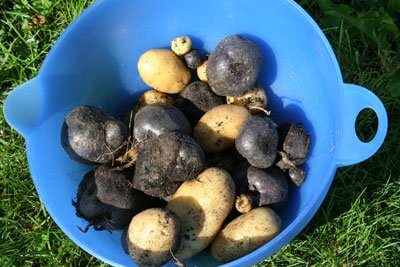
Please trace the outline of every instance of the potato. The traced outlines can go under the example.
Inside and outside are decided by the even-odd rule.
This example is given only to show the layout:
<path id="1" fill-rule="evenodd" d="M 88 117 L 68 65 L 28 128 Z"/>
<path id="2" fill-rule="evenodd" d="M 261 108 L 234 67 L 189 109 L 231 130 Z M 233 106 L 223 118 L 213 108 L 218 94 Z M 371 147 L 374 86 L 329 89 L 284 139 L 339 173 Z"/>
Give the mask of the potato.
<path id="1" fill-rule="evenodd" d="M 285 152 L 290 162 L 297 166 L 305 162 L 310 150 L 310 134 L 299 124 L 284 124 L 279 127 L 279 139 L 280 143 L 279 146 L 279 150 Z"/>
<path id="2" fill-rule="evenodd" d="M 137 142 L 145 140 L 158 136 L 163 133 L 170 132 L 176 132 L 184 134 L 191 135 L 192 129 L 190 124 L 183 113 L 177 108 L 171 105 L 163 104 L 158 105 L 148 105 L 140 109 L 136 114 L 133 121 L 130 123 L 134 125 L 133 130 L 133 136 Z"/>
<path id="3" fill-rule="evenodd" d="M 277 152 L 278 140 L 278 131 L 274 122 L 270 118 L 254 116 L 245 121 L 235 142 L 236 150 L 245 158 L 246 158 L 251 165 L 263 169 L 271 167 L 274 164 Z"/>
<path id="4" fill-rule="evenodd" d="M 156 104 L 166 104 L 173 105 L 173 101 L 172 97 L 165 93 L 157 91 L 158 90 L 149 90 L 142 94 L 138 100 L 137 105 L 138 109 L 147 105 Z"/>
<path id="5" fill-rule="evenodd" d="M 77 107 L 67 114 L 61 130 L 61 144 L 70 157 L 72 159 L 85 164 L 107 163 L 113 160 L 123 152 L 122 149 L 128 138 L 128 128 L 126 124 L 105 113 L 98 108 L 91 106 L 86 105 Z"/>
<path id="6" fill-rule="evenodd" d="M 281 220 L 277 214 L 271 209 L 263 207 L 259 207 L 238 217 L 228 224 L 218 235 L 211 245 L 211 255 L 217 260 L 221 262 L 228 262 L 241 257 L 257 249 L 275 237 L 281 231 Z"/>
<path id="7" fill-rule="evenodd" d="M 130 257 L 140 266 L 161 266 L 172 258 L 171 252 L 174 253 L 179 248 L 181 224 L 178 217 L 171 211 L 165 210 L 158 208 L 152 208 L 144 211 L 134 216 L 129 226 L 127 235 L 128 237 L 128 249 Z"/>
<path id="8" fill-rule="evenodd" d="M 223 151 L 229 148 L 235 143 L 235 139 L 238 137 L 242 124 L 250 117 L 250 113 L 245 108 L 238 106 L 224 104 L 216 107 L 206 112 L 195 127 L 194 132 L 195 137 L 206 153 L 214 153 Z"/>
<path id="9" fill-rule="evenodd" d="M 192 46 L 192 42 L 189 36 L 180 36 L 175 38 L 171 41 L 171 50 L 176 54 L 179 56 L 185 55 L 187 53 L 191 50 Z"/>
<path id="10" fill-rule="evenodd" d="M 149 195 L 159 197 L 163 197 L 171 195 L 176 191 L 182 182 L 196 177 L 202 170 L 205 164 L 205 157 L 201 148 L 192 137 L 178 133 L 171 132 L 165 133 L 146 142 L 140 150 L 137 158 L 135 172 L 132 182 L 133 186 Z"/>
<path id="11" fill-rule="evenodd" d="M 258 200 L 255 204 L 259 206 L 269 205 L 274 208 L 277 208 L 282 206 L 286 203 L 288 194 L 288 188 L 287 175 L 283 171 L 276 167 L 272 167 L 267 169 L 260 169 L 250 166 L 247 171 L 247 179 L 248 189 L 253 192 L 257 192 Z M 250 191 L 250 195 L 252 195 Z"/>
<path id="12" fill-rule="evenodd" d="M 180 249 L 176 253 L 177 258 L 182 259 L 190 258 L 198 253 L 208 246 L 214 238 L 218 232 L 225 219 L 229 214 L 233 206 L 235 199 L 235 185 L 233 180 L 229 174 L 225 170 L 217 168 L 209 168 L 198 175 L 197 178 L 183 183 L 179 188 L 167 205 L 167 209 L 174 211 L 180 219 L 182 224 L 182 237 Z"/>
<path id="13" fill-rule="evenodd" d="M 306 174 L 305 170 L 301 167 L 296 166 L 291 168 L 290 168 L 288 172 L 289 177 L 295 184 L 298 188 L 304 182 Z"/>
<path id="14" fill-rule="evenodd" d="M 189 83 L 191 76 L 189 69 L 185 65 L 172 51 L 164 49 L 151 49 L 142 54 L 138 61 L 138 69 L 140 76 L 147 85 L 161 92 L 172 94 L 178 93 Z"/>
<path id="15" fill-rule="evenodd" d="M 252 88 L 244 93 L 243 95 L 235 97 L 233 96 L 227 96 L 225 101 L 229 104 L 234 104 L 245 107 L 248 109 L 251 114 L 256 114 L 261 112 L 266 109 L 267 103 L 268 101 L 267 96 L 264 89 L 260 86 L 257 85 Z"/>
<path id="16" fill-rule="evenodd" d="M 88 223 L 85 232 L 91 225 L 96 230 L 115 230 L 122 229 L 128 225 L 132 217 L 139 212 L 149 207 L 153 207 L 157 205 L 157 199 L 146 195 L 144 193 L 134 189 L 131 185 L 130 180 L 131 175 L 130 171 L 126 170 L 119 171 L 107 166 L 100 166 L 85 174 L 79 185 L 76 200 L 72 203 L 75 207 L 77 216 L 85 219 Z"/>
<path id="17" fill-rule="evenodd" d="M 257 79 L 261 67 L 262 59 L 262 55 L 260 50 L 256 44 L 252 40 L 240 35 L 232 35 L 222 40 L 210 55 L 207 65 L 206 72 L 209 84 L 215 93 L 222 96 L 239 96 L 243 94 L 253 86 Z"/>
<path id="18" fill-rule="evenodd" d="M 192 69 L 196 70 L 202 63 L 202 56 L 200 52 L 198 50 L 194 49 L 184 55 L 184 58 L 187 66 L 191 69 Z"/>
<path id="19" fill-rule="evenodd" d="M 207 76 L 206 73 L 207 61 L 204 61 L 197 69 L 197 75 L 199 79 L 200 80 L 204 82 L 208 82 Z"/>

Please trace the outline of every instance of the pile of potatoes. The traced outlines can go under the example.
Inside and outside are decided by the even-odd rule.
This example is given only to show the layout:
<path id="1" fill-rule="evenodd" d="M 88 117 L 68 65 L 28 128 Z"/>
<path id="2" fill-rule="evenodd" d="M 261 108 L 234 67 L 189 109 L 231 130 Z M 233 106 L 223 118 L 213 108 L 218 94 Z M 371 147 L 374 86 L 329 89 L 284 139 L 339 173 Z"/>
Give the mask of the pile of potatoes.
<path id="1" fill-rule="evenodd" d="M 171 43 L 171 49 L 151 49 L 141 54 L 137 64 L 140 77 L 152 89 L 143 93 L 123 119 L 118 119 L 96 107 L 86 105 L 77 107 L 66 116 L 61 133 L 62 146 L 71 158 L 81 163 L 93 165 L 93 169 L 83 177 L 73 202 L 77 215 L 89 222 L 83 231 L 87 231 L 92 227 L 96 230 L 123 230 L 121 241 L 124 250 L 139 266 L 160 266 L 172 259 L 179 263 L 210 247 L 212 256 L 220 262 L 228 262 L 252 252 L 274 238 L 281 230 L 281 220 L 275 209 L 283 209 L 288 197 L 288 184 L 291 180 L 297 187 L 302 184 L 306 175 L 302 166 L 309 154 L 310 136 L 300 124 L 286 124 L 279 126 L 274 122 L 267 110 L 268 99 L 264 89 L 256 83 L 262 63 L 262 53 L 253 41 L 241 35 L 233 35 L 222 40 L 206 60 L 198 50 L 192 48 L 191 39 L 187 36 L 175 38 Z"/>

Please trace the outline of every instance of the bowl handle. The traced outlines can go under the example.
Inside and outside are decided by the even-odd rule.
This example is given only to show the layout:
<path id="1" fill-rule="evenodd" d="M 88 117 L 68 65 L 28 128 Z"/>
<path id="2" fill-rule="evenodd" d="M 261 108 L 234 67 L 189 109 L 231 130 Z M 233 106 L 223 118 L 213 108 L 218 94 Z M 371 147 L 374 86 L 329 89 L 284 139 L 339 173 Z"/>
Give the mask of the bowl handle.
<path id="1" fill-rule="evenodd" d="M 36 77 L 16 88 L 9 93 L 5 101 L 3 110 L 5 118 L 9 125 L 16 130 L 23 136 L 26 137 L 29 133 L 38 123 L 41 110 L 41 102 L 40 79 Z"/>
<path id="2" fill-rule="evenodd" d="M 358 163 L 369 158 L 379 149 L 383 142 L 387 133 L 388 121 L 387 114 L 384 106 L 378 97 L 369 90 L 357 85 L 351 84 L 344 84 L 344 94 L 342 126 L 342 134 L 338 149 L 337 159 L 336 163 L 338 167 L 350 165 Z M 356 133 L 355 125 L 358 114 L 365 108 L 370 108 L 375 111 L 378 119 L 378 126 L 376 134 L 370 142 L 364 142 L 359 139 Z"/>

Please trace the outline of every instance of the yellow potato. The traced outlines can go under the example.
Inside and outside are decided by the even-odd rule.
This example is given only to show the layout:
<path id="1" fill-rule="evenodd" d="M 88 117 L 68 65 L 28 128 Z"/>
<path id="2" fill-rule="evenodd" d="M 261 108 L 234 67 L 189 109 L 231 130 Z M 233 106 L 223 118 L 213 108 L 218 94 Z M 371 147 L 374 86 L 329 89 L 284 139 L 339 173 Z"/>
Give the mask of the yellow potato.
<path id="1" fill-rule="evenodd" d="M 149 90 L 142 94 L 137 103 L 137 109 L 139 109 L 147 105 L 156 104 L 168 104 L 173 105 L 173 98 L 167 94 L 156 90 Z"/>
<path id="2" fill-rule="evenodd" d="M 215 107 L 204 114 L 194 129 L 194 136 L 205 152 L 210 153 L 215 153 L 223 151 L 234 145 L 235 140 L 238 136 L 242 125 L 250 116 L 250 114 L 246 108 L 240 106 L 227 104 Z"/>
<path id="3" fill-rule="evenodd" d="M 127 236 L 129 254 L 132 259 L 141 266 L 160 266 L 171 259 L 171 251 L 175 252 L 179 246 L 181 225 L 178 217 L 173 212 L 157 208 L 153 208 L 144 211 L 134 216 L 129 226 Z"/>
<path id="4" fill-rule="evenodd" d="M 231 222 L 220 232 L 211 245 L 211 253 L 214 258 L 221 262 L 228 262 L 241 257 L 257 249 L 275 237 L 281 230 L 281 220 L 277 214 L 272 209 L 264 207 L 259 207 L 238 217 Z"/>
<path id="5" fill-rule="evenodd" d="M 167 209 L 171 210 L 176 213 L 180 219 L 182 226 L 182 236 L 180 249 L 176 253 L 177 258 L 182 259 L 190 258 L 200 252 L 210 244 L 218 232 L 221 227 L 223 222 L 230 212 L 233 206 L 235 199 L 235 185 L 233 180 L 229 174 L 225 170 L 217 168 L 209 168 L 204 171 L 194 179 L 183 183 L 179 188 L 167 205 Z"/>
<path id="6" fill-rule="evenodd" d="M 207 61 L 204 61 L 197 69 L 197 75 L 200 80 L 204 82 L 208 82 L 207 76 L 206 75 L 206 71 Z"/>
<path id="7" fill-rule="evenodd" d="M 140 76 L 147 85 L 161 92 L 172 94 L 178 93 L 189 83 L 191 76 L 189 69 L 185 65 L 172 51 L 164 49 L 151 49 L 142 54 L 138 61 L 138 69 Z"/>
<path id="8" fill-rule="evenodd" d="M 190 38 L 191 37 L 185 36 L 179 36 L 181 37 L 177 37 L 171 41 L 171 50 L 176 54 L 179 56 L 185 55 L 187 53 L 191 50 L 192 46 L 192 42 Z"/>

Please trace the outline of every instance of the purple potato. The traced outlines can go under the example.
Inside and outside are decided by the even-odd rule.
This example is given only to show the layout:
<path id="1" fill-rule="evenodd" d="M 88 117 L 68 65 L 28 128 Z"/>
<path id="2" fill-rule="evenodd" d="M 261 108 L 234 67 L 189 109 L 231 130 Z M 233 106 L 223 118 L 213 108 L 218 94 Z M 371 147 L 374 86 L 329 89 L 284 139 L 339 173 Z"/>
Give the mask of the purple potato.
<path id="1" fill-rule="evenodd" d="M 198 50 L 194 49 L 184 55 L 184 58 L 187 66 L 191 69 L 196 69 L 201 65 L 202 61 L 202 56 L 200 52 Z"/>
<path id="2" fill-rule="evenodd" d="M 124 143 L 127 141 L 128 131 L 126 124 L 105 113 L 101 110 L 92 106 L 79 106 L 70 112 L 66 117 L 62 127 L 61 140 L 62 146 L 72 159 L 82 163 L 88 164 L 107 163 L 113 160 L 122 153 Z"/>
<path id="3" fill-rule="evenodd" d="M 77 201 L 73 203 L 76 209 L 77 216 L 86 220 L 90 224 L 87 226 L 93 226 L 95 230 L 116 230 L 125 228 L 135 214 L 149 207 L 156 206 L 159 201 L 133 188 L 129 180 L 132 175 L 128 170 L 121 171 L 113 170 L 109 167 L 105 166 L 101 166 L 89 172 L 85 175 L 79 186 L 77 196 Z"/>
<path id="4" fill-rule="evenodd" d="M 282 206 L 286 202 L 288 194 L 288 184 L 287 179 L 285 173 L 278 168 L 274 167 L 270 168 L 266 170 L 258 169 L 252 166 L 248 168 L 247 175 L 249 190 L 255 192 L 259 192 L 259 199 L 258 206 L 270 205 L 272 204 L 276 207 Z"/>
<path id="5" fill-rule="evenodd" d="M 279 146 L 279 150 L 283 150 L 286 154 L 291 162 L 296 166 L 304 163 L 309 153 L 310 145 L 310 136 L 304 128 L 299 124 L 284 124 L 279 128 L 280 142 Z"/>
<path id="6" fill-rule="evenodd" d="M 133 132 L 135 140 L 138 142 L 152 138 L 160 135 L 167 132 L 176 132 L 184 134 L 191 135 L 192 129 L 188 121 L 185 116 L 180 110 L 175 107 L 171 105 L 163 104 L 158 105 L 149 105 L 145 106 L 138 111 L 135 116 L 134 121 L 134 128 Z"/>
<path id="7" fill-rule="evenodd" d="M 278 132 L 274 123 L 271 119 L 255 116 L 251 116 L 242 126 L 239 135 L 235 142 L 237 151 L 245 158 L 246 158 L 251 165 L 260 168 L 267 168 L 273 165 L 276 157 L 278 142 Z"/>
<path id="8" fill-rule="evenodd" d="M 140 151 L 136 163 L 135 173 L 133 179 L 133 186 L 147 194 L 158 197 L 163 197 L 171 195 L 175 192 L 182 182 L 188 180 L 195 178 L 198 173 L 202 170 L 205 165 L 205 159 L 204 152 L 194 139 L 186 135 L 178 133 L 171 132 L 169 133 L 164 133 L 159 136 L 148 141 Z"/>
<path id="9" fill-rule="evenodd" d="M 207 63 L 206 74 L 209 83 L 213 91 L 217 94 L 223 96 L 238 96 L 243 94 L 255 84 L 261 67 L 262 59 L 262 55 L 260 49 L 252 40 L 240 35 L 232 35 L 222 40 L 210 55 Z"/>

